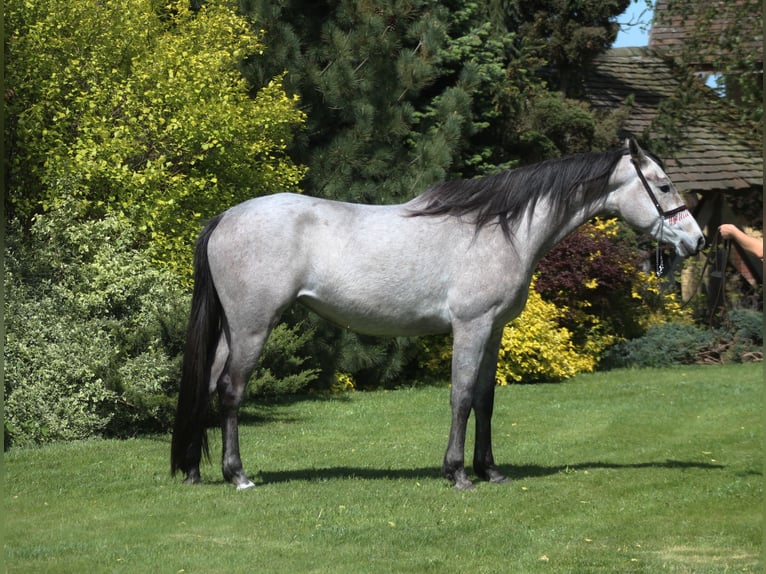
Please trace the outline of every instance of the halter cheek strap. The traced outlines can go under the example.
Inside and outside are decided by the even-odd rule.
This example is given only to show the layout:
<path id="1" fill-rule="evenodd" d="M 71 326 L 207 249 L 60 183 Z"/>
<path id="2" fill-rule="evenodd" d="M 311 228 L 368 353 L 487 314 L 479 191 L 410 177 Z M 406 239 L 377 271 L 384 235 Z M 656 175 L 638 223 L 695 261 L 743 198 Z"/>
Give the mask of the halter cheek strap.
<path id="1" fill-rule="evenodd" d="M 662 258 L 661 247 L 663 232 L 665 225 L 665 220 L 670 220 L 669 224 L 672 225 L 681 219 L 680 214 L 688 211 L 687 205 L 683 205 L 667 211 L 663 210 L 656 196 L 641 170 L 638 161 L 631 157 L 631 161 L 643 186 L 647 192 L 660 217 L 660 225 L 659 236 L 656 248 L 656 277 L 661 277 L 664 271 L 664 264 Z"/>
<path id="2" fill-rule="evenodd" d="M 659 215 L 663 220 L 672 218 L 677 215 L 685 211 L 689 211 L 685 204 L 675 208 L 667 211 L 663 210 L 656 196 L 641 170 L 638 161 L 631 157 L 631 161 L 642 184 L 647 192 Z"/>

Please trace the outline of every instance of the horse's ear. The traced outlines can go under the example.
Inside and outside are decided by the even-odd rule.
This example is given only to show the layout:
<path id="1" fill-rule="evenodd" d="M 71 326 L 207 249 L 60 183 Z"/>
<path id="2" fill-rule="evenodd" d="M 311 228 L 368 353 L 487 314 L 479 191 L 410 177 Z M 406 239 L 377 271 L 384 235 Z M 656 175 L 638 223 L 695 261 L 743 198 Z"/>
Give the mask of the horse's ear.
<path id="1" fill-rule="evenodd" d="M 646 159 L 646 155 L 639 145 L 636 139 L 632 136 L 626 139 L 625 145 L 629 152 L 633 161 L 638 162 L 639 164 L 643 163 Z"/>

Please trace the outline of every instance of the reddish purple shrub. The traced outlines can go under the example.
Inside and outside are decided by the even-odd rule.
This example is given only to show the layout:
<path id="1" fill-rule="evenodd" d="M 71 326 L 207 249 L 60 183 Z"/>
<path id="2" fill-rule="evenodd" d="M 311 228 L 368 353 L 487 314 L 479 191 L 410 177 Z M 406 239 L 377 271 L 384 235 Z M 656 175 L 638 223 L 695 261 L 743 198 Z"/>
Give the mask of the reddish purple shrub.
<path id="1" fill-rule="evenodd" d="M 641 300 L 632 297 L 632 286 L 638 275 L 637 265 L 640 255 L 631 231 L 606 231 L 593 224 L 586 224 L 569 236 L 552 250 L 540 263 L 537 270 L 538 276 L 535 287 L 544 299 L 568 310 L 561 319 L 562 325 L 573 331 L 576 344 L 583 344 L 596 324 L 600 325 L 600 329 L 624 337 L 632 337 L 641 334 L 640 317 L 644 313 Z"/>

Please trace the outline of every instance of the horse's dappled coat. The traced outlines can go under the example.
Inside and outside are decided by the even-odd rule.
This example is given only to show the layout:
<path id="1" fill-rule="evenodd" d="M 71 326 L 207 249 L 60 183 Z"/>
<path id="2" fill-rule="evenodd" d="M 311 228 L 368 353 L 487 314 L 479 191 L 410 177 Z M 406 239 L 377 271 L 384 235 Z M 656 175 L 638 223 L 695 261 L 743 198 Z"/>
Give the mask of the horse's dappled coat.
<path id="1" fill-rule="evenodd" d="M 452 420 L 442 473 L 460 489 L 473 486 L 463 466 L 466 429 L 469 412 L 474 411 L 476 428 L 473 467 L 479 477 L 494 482 L 506 481 L 492 455 L 491 434 L 495 370 L 503 326 L 523 309 L 534 267 L 546 252 L 578 226 L 598 214 L 618 214 L 633 226 L 672 243 L 681 256 L 697 252 L 705 242 L 693 216 L 669 224 L 655 209 L 650 194 L 662 199 L 666 211 L 684 205 L 661 168 L 631 140 L 625 150 L 577 155 L 475 180 L 450 182 L 436 186 L 403 205 L 380 206 L 350 204 L 291 194 L 278 194 L 249 200 L 212 219 L 200 235 L 195 254 L 195 286 L 171 454 L 171 471 L 184 471 L 188 482 L 199 482 L 201 456 L 206 450 L 205 419 L 211 394 L 217 391 L 222 409 L 222 475 L 240 489 L 254 486 L 243 470 L 239 449 L 237 414 L 247 383 L 269 335 L 285 308 L 297 301 L 341 327 L 373 335 L 413 335 L 452 332 L 453 338 L 451 402 Z"/>

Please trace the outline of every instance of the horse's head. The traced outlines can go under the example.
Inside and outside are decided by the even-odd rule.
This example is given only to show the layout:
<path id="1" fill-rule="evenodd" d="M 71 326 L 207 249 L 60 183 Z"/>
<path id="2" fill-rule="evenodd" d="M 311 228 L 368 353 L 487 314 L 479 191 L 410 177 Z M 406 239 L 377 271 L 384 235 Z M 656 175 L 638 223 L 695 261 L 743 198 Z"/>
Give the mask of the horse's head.
<path id="1" fill-rule="evenodd" d="M 705 238 L 695 219 L 686 206 L 684 201 L 660 165 L 649 155 L 645 153 L 634 139 L 630 138 L 626 143 L 625 153 L 614 169 L 612 179 L 616 187 L 610 198 L 613 208 L 632 226 L 642 231 L 650 233 L 658 242 L 671 243 L 678 254 L 684 257 L 695 254 L 705 246 Z"/>

